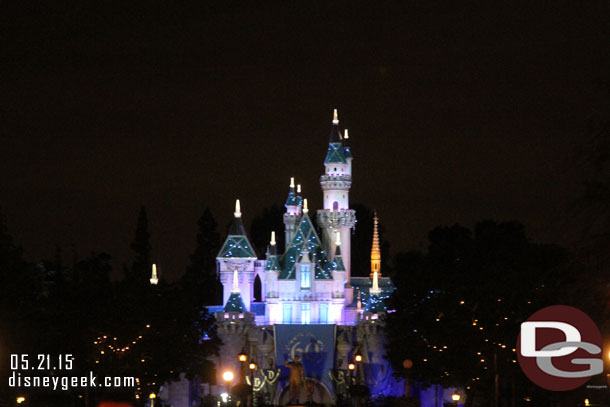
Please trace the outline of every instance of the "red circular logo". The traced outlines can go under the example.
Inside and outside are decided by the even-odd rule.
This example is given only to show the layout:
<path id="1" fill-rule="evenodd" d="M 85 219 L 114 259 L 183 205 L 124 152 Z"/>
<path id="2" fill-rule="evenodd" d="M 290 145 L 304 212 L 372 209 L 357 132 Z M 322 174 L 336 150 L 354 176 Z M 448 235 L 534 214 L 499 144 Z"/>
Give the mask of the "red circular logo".
<path id="1" fill-rule="evenodd" d="M 529 379 L 539 386 L 548 390 L 559 391 L 571 390 L 580 386 L 587 382 L 591 376 L 601 373 L 603 370 L 601 333 L 592 319 L 582 311 L 570 306 L 557 305 L 544 308 L 531 315 L 529 319 L 522 324 L 517 343 L 518 360 L 522 369 Z"/>

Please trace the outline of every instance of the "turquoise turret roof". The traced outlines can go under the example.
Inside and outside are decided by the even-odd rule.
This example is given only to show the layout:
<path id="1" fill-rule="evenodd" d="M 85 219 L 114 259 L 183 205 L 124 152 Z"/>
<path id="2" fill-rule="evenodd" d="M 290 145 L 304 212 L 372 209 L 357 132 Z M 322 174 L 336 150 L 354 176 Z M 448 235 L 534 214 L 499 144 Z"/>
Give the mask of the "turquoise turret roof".
<path id="1" fill-rule="evenodd" d="M 333 263 L 330 262 L 325 252 L 322 248 L 322 244 L 308 215 L 305 213 L 302 217 L 293 239 L 288 247 L 281 260 L 282 270 L 278 278 L 287 280 L 290 279 L 296 279 L 295 265 L 301 258 L 301 253 L 304 249 L 308 250 L 315 266 L 315 279 L 332 279 L 332 273 Z"/>
<path id="2" fill-rule="evenodd" d="M 289 192 L 285 206 L 297 206 L 300 204 L 299 203 L 297 195 L 295 195 L 294 190 L 294 188 L 290 188 L 290 192 Z"/>
<path id="3" fill-rule="evenodd" d="M 345 151 L 341 142 L 330 142 L 328 150 L 327 155 L 324 162 L 325 165 L 330 164 L 345 164 L 347 163 L 345 155 Z"/>
<path id="4" fill-rule="evenodd" d="M 249 242 L 247 237 L 244 235 L 229 235 L 225 241 L 217 257 L 220 258 L 251 258 L 256 259 L 257 257 L 252 248 Z"/>
<path id="5" fill-rule="evenodd" d="M 280 266 L 280 260 L 278 255 L 270 255 L 267 257 L 267 261 L 265 267 L 265 271 L 278 271 L 281 269 Z"/>
<path id="6" fill-rule="evenodd" d="M 246 311 L 246 308 L 240 293 L 236 292 L 238 293 L 232 292 L 224 308 L 225 313 L 226 312 L 242 312 Z"/>
<path id="7" fill-rule="evenodd" d="M 236 209 L 233 221 L 229 229 L 229 234 L 217 256 L 217 258 L 249 258 L 256 259 L 257 257 L 252 248 L 252 246 L 248 240 L 241 216 L 241 213 L 239 203 L 239 199 L 236 202 Z"/>

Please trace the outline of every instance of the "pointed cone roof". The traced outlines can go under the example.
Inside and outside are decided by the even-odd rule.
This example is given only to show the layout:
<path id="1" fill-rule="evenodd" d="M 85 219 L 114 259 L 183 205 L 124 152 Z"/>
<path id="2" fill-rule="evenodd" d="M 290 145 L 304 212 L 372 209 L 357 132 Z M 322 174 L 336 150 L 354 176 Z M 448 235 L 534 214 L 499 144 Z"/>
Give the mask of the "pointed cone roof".
<path id="1" fill-rule="evenodd" d="M 330 142 L 328 150 L 324 163 L 325 165 L 332 164 L 346 164 L 347 162 L 342 144 L 340 142 L 334 143 Z"/>
<path id="2" fill-rule="evenodd" d="M 338 125 L 339 123 L 337 112 L 336 108 L 334 111 L 333 122 L 330 135 L 329 146 L 327 154 L 324 163 L 325 165 L 330 164 L 343 164 L 347 163 Z"/>
<path id="3" fill-rule="evenodd" d="M 278 271 L 281 269 L 280 264 L 280 260 L 278 255 L 270 255 L 267 257 L 267 261 L 265 267 L 265 271 Z"/>
<path id="4" fill-rule="evenodd" d="M 335 254 L 333 262 L 333 270 L 336 271 L 346 271 L 342 258 L 340 246 L 338 245 L 337 245 L 335 250 Z"/>
<path id="5" fill-rule="evenodd" d="M 224 308 L 225 313 L 226 312 L 242 312 L 246 311 L 246 308 L 240 293 L 238 293 L 232 292 Z"/>
<path id="6" fill-rule="evenodd" d="M 276 232 L 272 231 L 270 244 L 269 244 L 267 252 L 267 261 L 265 267 L 265 271 L 280 271 L 280 266 L 279 257 L 277 254 L 277 244 L 275 240 L 275 233 Z"/>
<path id="7" fill-rule="evenodd" d="M 278 278 L 281 279 L 296 279 L 295 265 L 301 259 L 301 253 L 305 248 L 308 252 L 315 265 L 315 279 L 332 279 L 332 265 L 322 247 L 321 241 L 316 232 L 313 224 L 306 211 L 302 217 L 294 236 L 281 259 L 282 270 Z"/>
<path id="8" fill-rule="evenodd" d="M 239 199 L 236 202 L 236 209 L 233 221 L 229 229 L 229 234 L 217 256 L 217 258 L 247 258 L 256 259 L 257 257 L 247 237 L 245 229 L 243 225 L 239 203 Z"/>

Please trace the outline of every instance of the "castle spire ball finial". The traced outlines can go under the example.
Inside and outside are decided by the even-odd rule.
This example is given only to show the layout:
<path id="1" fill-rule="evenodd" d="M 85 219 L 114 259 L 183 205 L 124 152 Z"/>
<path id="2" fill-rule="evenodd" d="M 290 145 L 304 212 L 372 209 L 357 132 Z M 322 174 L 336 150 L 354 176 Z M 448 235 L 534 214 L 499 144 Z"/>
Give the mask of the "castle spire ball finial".
<path id="1" fill-rule="evenodd" d="M 300 194 L 301 192 L 301 184 L 298 184 L 297 187 L 297 193 Z"/>
<path id="2" fill-rule="evenodd" d="M 347 140 L 348 138 L 349 140 L 348 129 L 346 129 L 345 128 L 344 133 L 343 139 Z"/>
<path id="3" fill-rule="evenodd" d="M 275 247 L 276 243 L 275 231 L 272 231 L 271 234 L 271 238 L 270 245 Z"/>
<path id="4" fill-rule="evenodd" d="M 289 186 L 290 188 L 294 188 L 295 184 L 294 183 L 294 177 L 291 177 L 290 180 L 290 184 Z"/>
<path id="5" fill-rule="evenodd" d="M 334 109 L 333 114 L 333 119 L 332 123 L 336 125 L 337 124 L 339 123 L 338 116 L 338 114 L 337 109 Z"/>
<path id="6" fill-rule="evenodd" d="M 302 212 L 304 213 L 308 213 L 309 209 L 308 208 L 308 202 L 306 198 L 305 198 L 303 202 L 303 208 Z"/>
<path id="7" fill-rule="evenodd" d="M 241 217 L 240 200 L 238 199 L 236 199 L 235 205 L 235 209 L 234 216 L 235 218 L 239 218 Z"/>

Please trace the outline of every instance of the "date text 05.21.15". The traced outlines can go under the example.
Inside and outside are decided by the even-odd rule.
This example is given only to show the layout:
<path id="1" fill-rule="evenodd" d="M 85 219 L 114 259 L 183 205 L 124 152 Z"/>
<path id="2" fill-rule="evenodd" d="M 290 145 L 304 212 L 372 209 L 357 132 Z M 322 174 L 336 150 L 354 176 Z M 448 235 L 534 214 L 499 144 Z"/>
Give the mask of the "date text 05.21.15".
<path id="1" fill-rule="evenodd" d="M 11 354 L 10 360 L 11 370 L 37 370 L 41 371 L 60 370 L 72 370 L 73 364 L 73 358 L 72 354 L 60 354 L 56 355 L 46 354 Z"/>

